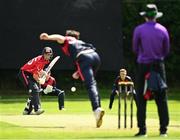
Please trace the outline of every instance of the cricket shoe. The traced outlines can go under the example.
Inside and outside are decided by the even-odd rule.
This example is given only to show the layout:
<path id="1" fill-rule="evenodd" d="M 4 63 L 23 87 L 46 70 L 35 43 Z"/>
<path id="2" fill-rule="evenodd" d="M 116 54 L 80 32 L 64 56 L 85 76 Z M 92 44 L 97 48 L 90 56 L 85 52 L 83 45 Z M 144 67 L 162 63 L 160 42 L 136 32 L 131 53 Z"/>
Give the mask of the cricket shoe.
<path id="1" fill-rule="evenodd" d="M 23 115 L 34 115 L 34 113 L 32 112 L 29 113 L 28 111 L 24 110 L 23 113 Z"/>
<path id="2" fill-rule="evenodd" d="M 147 137 L 147 134 L 144 132 L 137 132 L 139 133 L 135 134 L 135 137 Z"/>
<path id="3" fill-rule="evenodd" d="M 62 107 L 60 108 L 59 109 L 59 110 L 64 111 L 65 111 L 67 110 L 63 107 Z"/>
<path id="4" fill-rule="evenodd" d="M 161 132 L 160 135 L 162 137 L 167 137 L 168 136 L 166 132 Z"/>
<path id="5" fill-rule="evenodd" d="M 39 115 L 45 112 L 43 109 L 39 109 L 32 114 L 34 115 Z"/>
<path id="6" fill-rule="evenodd" d="M 96 127 L 98 128 L 102 125 L 103 119 L 103 115 L 104 117 L 105 112 L 102 108 L 98 107 L 94 112 L 95 117 L 96 121 Z"/>

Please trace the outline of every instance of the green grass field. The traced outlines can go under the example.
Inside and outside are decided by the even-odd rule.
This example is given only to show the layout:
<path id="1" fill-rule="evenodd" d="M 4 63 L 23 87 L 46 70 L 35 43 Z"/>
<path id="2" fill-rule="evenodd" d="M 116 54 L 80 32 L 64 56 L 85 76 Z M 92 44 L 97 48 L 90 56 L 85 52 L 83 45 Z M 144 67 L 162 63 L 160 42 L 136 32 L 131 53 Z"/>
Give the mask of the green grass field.
<path id="1" fill-rule="evenodd" d="M 160 139 L 167 139 L 171 140 L 180 139 L 180 99 L 179 90 L 170 91 L 169 96 L 169 102 L 170 123 L 168 129 L 168 137 L 164 138 L 159 136 L 159 124 L 156 106 L 154 101 L 149 101 L 147 107 L 147 120 L 148 138 L 137 138 L 133 137 L 138 130 L 136 126 L 136 107 L 134 103 L 134 118 L 133 129 L 129 129 L 129 115 L 128 118 L 128 128 L 126 129 L 122 128 L 118 130 L 117 99 L 115 100 L 112 111 L 108 109 L 109 99 L 109 95 L 110 91 L 105 90 L 101 90 L 102 96 L 102 106 L 106 112 L 103 121 L 102 127 L 98 128 L 95 127 L 95 121 L 88 98 L 86 91 L 82 90 L 83 91 L 78 91 L 73 94 L 67 92 L 65 103 L 66 111 L 59 111 L 56 96 L 41 96 L 42 109 L 45 109 L 45 113 L 41 115 L 37 116 L 33 115 L 29 116 L 25 116 L 21 115 L 27 98 L 27 96 L 17 96 L 15 93 L 18 91 L 12 91 L 8 94 L 1 94 L 0 99 L 0 139 L 95 139 L 123 139 L 127 140 L 134 139 L 151 139 L 155 140 Z M 123 114 L 121 117 L 121 124 L 123 127 Z"/>

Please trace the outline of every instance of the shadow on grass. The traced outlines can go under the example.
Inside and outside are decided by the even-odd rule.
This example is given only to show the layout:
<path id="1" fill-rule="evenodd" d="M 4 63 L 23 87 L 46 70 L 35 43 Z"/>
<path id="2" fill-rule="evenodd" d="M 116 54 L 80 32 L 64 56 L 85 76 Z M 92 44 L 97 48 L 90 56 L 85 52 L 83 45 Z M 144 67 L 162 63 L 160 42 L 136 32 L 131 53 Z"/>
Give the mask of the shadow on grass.
<path id="1" fill-rule="evenodd" d="M 20 126 L 23 128 L 55 128 L 59 129 L 59 128 L 63 129 L 67 127 L 63 126 Z"/>
<path id="2" fill-rule="evenodd" d="M 178 128 L 180 128 L 180 125 L 169 125 L 169 127 Z"/>

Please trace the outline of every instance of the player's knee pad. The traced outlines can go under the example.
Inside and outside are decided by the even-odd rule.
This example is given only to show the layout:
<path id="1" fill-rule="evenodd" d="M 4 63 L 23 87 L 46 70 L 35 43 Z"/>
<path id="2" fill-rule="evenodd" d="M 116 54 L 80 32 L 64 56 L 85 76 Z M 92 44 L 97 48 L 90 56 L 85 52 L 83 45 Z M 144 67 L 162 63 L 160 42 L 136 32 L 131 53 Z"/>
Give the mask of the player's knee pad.
<path id="1" fill-rule="evenodd" d="M 58 96 L 61 95 L 65 95 L 65 92 L 62 90 L 55 88 L 55 92 L 56 92 Z"/>
<path id="2" fill-rule="evenodd" d="M 64 92 L 59 92 L 58 97 L 60 100 L 64 100 L 64 96 L 65 96 Z"/>
<path id="3" fill-rule="evenodd" d="M 63 94 L 61 95 L 65 96 L 65 92 L 62 90 L 60 90 L 59 94 Z"/>
<path id="4" fill-rule="evenodd" d="M 33 82 L 35 83 L 31 82 L 28 87 L 29 87 L 29 91 L 30 95 L 32 93 L 38 93 L 42 92 L 42 90 L 37 83 Z"/>

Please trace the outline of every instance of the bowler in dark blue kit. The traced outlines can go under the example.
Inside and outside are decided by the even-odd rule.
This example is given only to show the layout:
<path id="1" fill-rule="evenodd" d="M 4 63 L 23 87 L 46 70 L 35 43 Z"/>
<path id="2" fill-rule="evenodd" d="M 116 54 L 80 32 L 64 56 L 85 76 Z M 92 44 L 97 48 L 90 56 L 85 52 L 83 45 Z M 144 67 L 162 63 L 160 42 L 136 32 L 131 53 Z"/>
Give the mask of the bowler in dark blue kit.
<path id="1" fill-rule="evenodd" d="M 86 43 L 83 41 L 79 40 L 79 37 L 80 33 L 76 31 L 72 30 L 67 30 L 66 32 L 66 36 L 63 36 L 58 34 L 48 35 L 47 33 L 43 33 L 40 35 L 40 39 L 43 40 L 57 41 L 57 42 L 62 45 L 60 47 L 64 54 L 68 56 L 74 60 L 72 61 L 76 64 L 77 70 L 72 76 L 75 79 L 79 79 L 79 78 L 84 82 L 88 92 L 92 107 L 92 109 L 94 112 L 95 117 L 96 121 L 96 126 L 99 127 L 102 125 L 102 119 L 104 115 L 105 111 L 101 108 L 101 104 L 96 82 L 95 77 L 95 75 L 99 68 L 101 63 L 100 58 L 92 44 Z"/>

